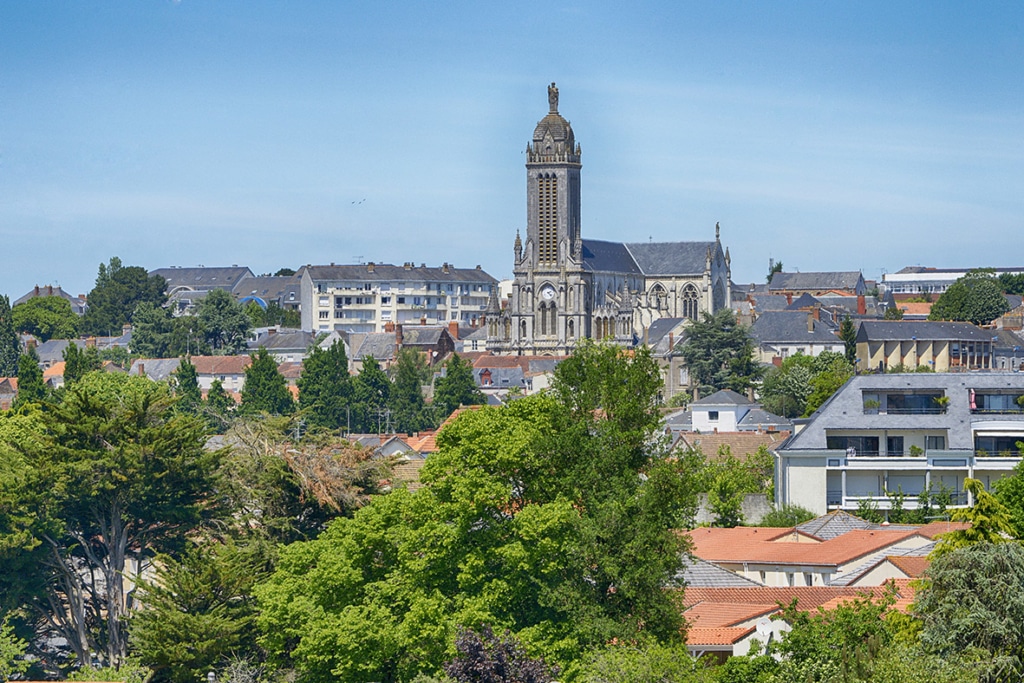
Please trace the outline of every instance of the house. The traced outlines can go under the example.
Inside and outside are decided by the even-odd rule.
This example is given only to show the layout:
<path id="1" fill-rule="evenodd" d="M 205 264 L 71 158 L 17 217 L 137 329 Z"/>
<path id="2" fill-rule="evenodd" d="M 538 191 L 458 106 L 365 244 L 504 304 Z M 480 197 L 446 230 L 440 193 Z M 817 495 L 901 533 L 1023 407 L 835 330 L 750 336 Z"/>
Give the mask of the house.
<path id="1" fill-rule="evenodd" d="M 174 315 L 178 316 L 193 312 L 198 303 L 213 289 L 221 289 L 230 293 L 244 279 L 255 277 L 249 268 L 234 265 L 229 267 L 176 267 L 160 268 L 149 272 L 150 276 L 158 275 L 166 281 L 166 292 L 170 309 Z"/>
<path id="2" fill-rule="evenodd" d="M 278 363 L 289 362 L 301 362 L 308 354 L 310 348 L 316 342 L 316 335 L 308 331 L 273 326 L 273 327 L 254 329 L 251 339 L 246 343 L 249 350 L 254 352 L 263 346 Z"/>
<path id="3" fill-rule="evenodd" d="M 62 298 L 68 301 L 71 307 L 72 312 L 79 316 L 84 315 L 88 307 L 85 295 L 72 295 L 64 290 L 59 286 L 48 285 L 41 287 L 37 285 L 32 290 L 11 303 L 12 307 L 26 302 L 33 298 L 40 297 L 48 297 L 53 296 Z"/>
<path id="4" fill-rule="evenodd" d="M 265 309 L 271 304 L 275 304 L 285 310 L 300 310 L 300 281 L 297 275 L 287 276 L 265 276 L 245 277 L 237 282 L 231 290 L 233 297 L 241 304 L 246 304 L 251 301 L 256 303 Z"/>
<path id="5" fill-rule="evenodd" d="M 794 298 L 806 293 L 816 297 L 821 295 L 844 294 L 856 296 L 867 294 L 867 288 L 862 274 L 858 271 L 847 271 L 845 272 L 797 272 L 793 273 L 777 272 L 773 274 L 768 285 L 769 294 Z"/>
<path id="6" fill-rule="evenodd" d="M 247 355 L 236 355 L 234 356 L 193 356 L 189 359 L 196 369 L 198 383 L 204 395 L 210 388 L 214 380 L 220 380 L 225 391 L 230 394 L 238 394 L 244 386 L 246 369 L 251 365 L 251 357 Z"/>
<path id="7" fill-rule="evenodd" d="M 990 369 L 995 368 L 994 355 L 998 340 L 991 330 L 985 330 L 970 323 L 962 322 L 900 321 L 866 320 L 861 322 L 856 335 L 857 371 L 883 371 L 899 367 L 912 369 L 923 366 L 938 372 Z"/>
<path id="8" fill-rule="evenodd" d="M 9 410 L 12 406 L 17 397 L 18 386 L 18 381 L 17 377 L 0 377 L 0 411 Z"/>
<path id="9" fill-rule="evenodd" d="M 763 410 L 759 404 L 740 394 L 728 389 L 724 389 L 692 403 L 688 408 L 669 414 L 665 419 L 667 431 L 671 433 L 691 432 L 697 434 L 776 432 L 792 430 L 792 421 Z"/>
<path id="10" fill-rule="evenodd" d="M 384 369 L 391 367 L 396 360 L 401 349 L 406 348 L 415 350 L 423 354 L 429 367 L 444 361 L 455 350 L 455 343 L 450 334 L 447 326 L 393 325 L 388 324 L 386 332 L 358 333 L 351 333 L 347 335 L 350 351 L 349 359 L 352 373 L 360 372 L 365 359 L 372 356 Z"/>
<path id="11" fill-rule="evenodd" d="M 302 317 L 302 329 L 312 331 L 384 332 L 387 324 L 447 325 L 450 319 L 470 326 L 482 320 L 497 281 L 478 266 L 472 269 L 459 268 L 447 263 L 439 267 L 415 266 L 411 261 L 399 266 L 372 263 L 353 265 L 302 266 L 296 276 L 300 282 L 300 309 Z"/>
<path id="12" fill-rule="evenodd" d="M 1015 443 L 1024 439 L 1024 409 L 1018 400 L 1024 393 L 1024 377 L 1019 373 L 907 373 L 854 376 L 814 413 L 803 428 L 776 449 L 776 505 L 795 504 L 820 514 L 832 509 L 856 510 L 862 500 L 884 511 L 891 508 L 889 493 L 900 491 L 907 496 L 904 505 L 912 509 L 919 504 L 918 498 L 944 490 L 950 494 L 953 506 L 968 506 L 973 502 L 964 491 L 964 478 L 980 479 L 988 490 L 998 479 L 1010 475 L 1021 458 Z"/>
<path id="13" fill-rule="evenodd" d="M 792 355 L 818 356 L 823 352 L 845 353 L 845 343 L 836 336 L 837 327 L 822 320 L 820 307 L 816 307 L 811 311 L 768 311 L 759 315 L 750 328 L 750 334 L 757 343 L 756 353 L 759 361 L 768 364 L 780 364 L 782 360 Z"/>
<path id="14" fill-rule="evenodd" d="M 669 404 L 677 395 L 690 393 L 691 387 L 689 369 L 685 363 L 678 347 L 685 337 L 687 325 L 691 322 L 688 318 L 666 317 L 652 322 L 645 330 L 643 342 L 660 368 L 663 385 L 661 401 Z"/>
<path id="15" fill-rule="evenodd" d="M 132 362 L 128 373 L 133 376 L 144 376 L 154 381 L 168 381 L 177 370 L 180 365 L 181 358 L 174 358 L 164 359 L 160 358 L 158 359 L 137 359 Z"/>

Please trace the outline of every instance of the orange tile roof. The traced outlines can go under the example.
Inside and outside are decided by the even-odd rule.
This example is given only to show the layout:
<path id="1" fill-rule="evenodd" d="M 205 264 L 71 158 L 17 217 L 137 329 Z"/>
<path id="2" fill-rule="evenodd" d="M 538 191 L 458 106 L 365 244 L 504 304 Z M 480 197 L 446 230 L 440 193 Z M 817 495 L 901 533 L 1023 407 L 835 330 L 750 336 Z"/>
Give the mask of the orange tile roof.
<path id="1" fill-rule="evenodd" d="M 756 528 L 737 527 L 736 529 L 707 529 L 703 528 L 688 532 L 693 542 L 693 554 L 703 560 L 721 563 L 751 562 L 777 564 L 794 564 L 828 566 L 838 566 L 871 554 L 920 534 L 915 530 L 855 530 L 820 543 L 790 542 L 777 539 L 782 535 L 777 529 L 760 530 L 771 532 L 767 534 L 758 534 Z"/>
<path id="2" fill-rule="evenodd" d="M 3 386 L 5 384 L 9 386 L 11 391 L 17 392 L 18 378 L 16 377 L 0 377 L 0 386 Z"/>
<path id="3" fill-rule="evenodd" d="M 687 631 L 687 646 L 693 646 L 732 645 L 753 632 L 755 627 L 745 628 L 692 628 Z"/>
<path id="4" fill-rule="evenodd" d="M 740 603 L 761 605 L 773 603 L 787 605 L 795 598 L 801 610 L 811 610 L 841 596 L 855 597 L 864 594 L 876 597 L 882 596 L 889 589 L 885 586 L 863 587 L 821 586 L 799 587 L 784 587 L 758 586 L 756 587 L 685 587 L 684 592 L 684 605 L 691 606 L 701 603 L 733 604 Z M 896 586 L 898 596 L 903 597 L 911 591 L 904 584 L 893 582 Z"/>
<path id="5" fill-rule="evenodd" d="M 680 435 L 680 440 L 689 446 L 697 448 L 711 461 L 720 460 L 719 452 L 723 447 L 727 447 L 733 456 L 740 457 L 756 452 L 761 445 L 772 447 L 789 437 L 790 431 L 780 432 L 752 432 L 684 433 Z"/>
<path id="6" fill-rule="evenodd" d="M 247 355 L 238 355 L 234 356 L 192 356 L 190 360 L 199 375 L 242 375 L 251 363 L 251 357 Z"/>
<path id="7" fill-rule="evenodd" d="M 922 302 L 898 302 L 896 306 L 906 314 L 926 316 L 930 313 L 932 307 L 932 303 Z"/>
<path id="8" fill-rule="evenodd" d="M 753 603 L 719 603 L 704 602 L 694 605 L 685 611 L 684 616 L 692 627 L 711 628 L 729 627 L 776 612 L 780 609 L 776 603 L 757 604 Z"/>
<path id="9" fill-rule="evenodd" d="M 44 371 L 43 374 L 44 379 L 47 379 L 55 377 L 63 377 L 65 371 L 66 361 L 58 361 Z"/>
<path id="10" fill-rule="evenodd" d="M 939 521 L 935 521 L 917 528 L 917 533 L 930 539 L 934 540 L 940 535 L 948 532 L 965 530 L 969 528 L 970 524 L 965 522 Z"/>
<path id="11" fill-rule="evenodd" d="M 886 558 L 891 564 L 911 578 L 916 578 L 921 577 L 930 564 L 930 559 L 925 556 L 904 556 L 887 556 Z"/>

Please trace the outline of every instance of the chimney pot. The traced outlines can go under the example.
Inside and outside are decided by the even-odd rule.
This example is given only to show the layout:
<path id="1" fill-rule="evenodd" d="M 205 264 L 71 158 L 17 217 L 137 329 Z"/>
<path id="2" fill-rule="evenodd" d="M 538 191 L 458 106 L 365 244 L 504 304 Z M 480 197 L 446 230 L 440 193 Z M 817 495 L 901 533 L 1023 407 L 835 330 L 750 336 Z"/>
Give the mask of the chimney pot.
<path id="1" fill-rule="evenodd" d="M 401 348 L 404 342 L 403 325 L 401 324 L 396 324 L 394 329 L 396 337 L 395 341 L 397 348 Z"/>

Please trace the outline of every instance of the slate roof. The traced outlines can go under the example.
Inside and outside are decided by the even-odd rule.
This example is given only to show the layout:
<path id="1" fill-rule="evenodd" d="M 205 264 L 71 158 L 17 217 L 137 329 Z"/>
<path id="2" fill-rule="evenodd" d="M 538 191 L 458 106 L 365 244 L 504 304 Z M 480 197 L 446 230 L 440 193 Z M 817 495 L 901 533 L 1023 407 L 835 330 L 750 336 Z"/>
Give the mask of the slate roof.
<path id="1" fill-rule="evenodd" d="M 82 315 L 88 307 L 85 298 L 73 295 L 65 291 L 59 286 L 50 285 L 42 286 L 37 285 L 25 295 L 10 303 L 12 307 L 25 302 L 33 298 L 55 296 L 68 300 L 74 313 L 78 315 Z"/>
<path id="2" fill-rule="evenodd" d="M 365 282 L 393 282 L 397 281 L 418 282 L 466 282 L 492 285 L 497 283 L 496 279 L 478 267 L 474 268 L 457 268 L 451 265 L 438 267 L 416 266 L 411 264 L 407 267 L 381 263 L 375 264 L 303 266 L 296 275 L 301 278 L 305 271 L 313 281 L 341 281 L 345 280 Z"/>
<path id="3" fill-rule="evenodd" d="M 820 302 L 813 296 L 805 292 L 798 297 L 793 299 L 792 303 L 787 306 L 787 310 L 799 310 L 802 308 L 812 307 L 816 304 L 820 304 Z"/>
<path id="4" fill-rule="evenodd" d="M 352 351 L 352 360 L 362 360 L 370 356 L 379 361 L 390 361 L 396 356 L 396 339 L 394 333 L 382 332 L 384 333 L 367 333 L 357 348 Z"/>
<path id="5" fill-rule="evenodd" d="M 783 295 L 772 295 L 762 294 L 753 297 L 755 310 L 759 313 L 763 313 L 769 311 L 781 311 L 786 309 L 789 305 L 789 299 Z"/>
<path id="6" fill-rule="evenodd" d="M 769 412 L 760 407 L 752 407 L 750 411 L 739 420 L 738 427 L 743 431 L 792 431 L 793 427 L 793 422 L 789 419 Z"/>
<path id="7" fill-rule="evenodd" d="M 872 341 L 907 341 L 915 337 L 920 341 L 946 341 L 951 340 L 974 341 L 991 341 L 993 334 L 992 330 L 984 330 L 970 323 L 958 322 L 863 320 L 859 327 L 856 339 L 857 343 Z"/>
<path id="8" fill-rule="evenodd" d="M 583 269 L 594 272 L 611 272 L 641 275 L 642 272 L 630 253 L 625 244 L 605 241 L 583 239 L 582 244 Z"/>
<path id="9" fill-rule="evenodd" d="M 448 333 L 447 327 L 427 326 L 403 326 L 403 346 L 434 346 L 438 344 L 442 336 Z"/>
<path id="10" fill-rule="evenodd" d="M 259 335 L 256 340 L 248 342 L 248 348 L 255 350 L 262 346 L 271 352 L 275 351 L 296 350 L 305 351 L 315 342 L 316 333 L 296 329 L 284 328 L 271 333 L 268 329 Z"/>
<path id="11" fill-rule="evenodd" d="M 150 276 L 159 275 L 167 281 L 166 291 L 170 293 L 180 288 L 202 291 L 208 291 L 214 289 L 223 289 L 230 292 L 242 279 L 255 277 L 249 267 L 230 266 L 232 267 L 210 267 L 160 268 L 149 272 Z"/>
<path id="12" fill-rule="evenodd" d="M 163 381 L 168 379 L 177 369 L 181 362 L 179 358 L 171 358 L 165 359 L 161 358 L 137 359 L 132 362 L 128 373 L 133 376 L 140 376 L 144 375 L 154 381 Z"/>
<path id="13" fill-rule="evenodd" d="M 647 276 L 668 275 L 699 275 L 705 272 L 707 253 L 709 249 L 715 254 L 718 247 L 717 242 L 668 242 L 626 243 L 624 246 L 631 255 L 641 271 Z"/>
<path id="14" fill-rule="evenodd" d="M 666 355 L 674 350 L 669 348 L 669 335 L 674 332 L 673 342 L 677 345 L 686 337 L 683 327 L 687 322 L 687 318 L 661 318 L 652 322 L 647 331 L 647 346 L 657 353 Z"/>
<path id="15" fill-rule="evenodd" d="M 801 290 L 814 290 L 819 291 L 855 289 L 862 277 L 860 271 L 847 271 L 845 272 L 798 272 L 792 273 L 778 272 L 773 275 L 768 287 L 770 291 Z"/>
<path id="16" fill-rule="evenodd" d="M 751 405 L 755 403 L 744 396 L 730 389 L 723 389 L 690 404 L 693 406 L 732 406 L 741 405 L 746 406 Z"/>
<path id="17" fill-rule="evenodd" d="M 808 331 L 808 318 L 810 314 L 804 311 L 768 311 L 761 314 L 754 322 L 750 329 L 750 334 L 761 344 L 776 344 L 780 343 L 803 344 L 841 344 L 842 342 L 827 324 L 819 320 L 813 320 L 813 331 Z"/>
<path id="18" fill-rule="evenodd" d="M 916 430 L 929 429 L 940 430 L 947 434 L 947 450 L 974 450 L 973 432 L 987 422 L 1012 423 L 1024 428 L 1024 414 L 1016 413 L 992 415 L 972 414 L 970 410 L 970 390 L 983 391 L 987 390 L 1002 391 L 1009 389 L 1024 391 L 1024 374 L 1007 373 L 914 373 L 855 375 L 820 407 L 801 430 L 779 448 L 780 452 L 795 450 L 818 450 L 827 448 L 826 431 L 839 428 L 846 430 Z M 945 414 L 864 414 L 863 393 L 884 393 L 890 391 L 929 391 L 942 392 L 950 398 Z M 972 428 L 949 428 L 962 422 Z"/>
<path id="19" fill-rule="evenodd" d="M 682 579 L 686 586 L 715 587 L 751 587 L 761 585 L 732 571 L 723 569 L 712 563 L 693 557 L 684 557 L 683 568 L 676 576 L 677 580 Z"/>
<path id="20" fill-rule="evenodd" d="M 299 286 L 299 278 L 294 274 L 293 276 L 263 276 L 247 277 L 241 280 L 233 287 L 232 292 L 235 299 L 239 300 L 248 297 L 258 297 L 268 304 L 274 302 L 280 304 L 285 295 L 290 289 Z M 296 289 L 296 297 L 299 291 Z"/>

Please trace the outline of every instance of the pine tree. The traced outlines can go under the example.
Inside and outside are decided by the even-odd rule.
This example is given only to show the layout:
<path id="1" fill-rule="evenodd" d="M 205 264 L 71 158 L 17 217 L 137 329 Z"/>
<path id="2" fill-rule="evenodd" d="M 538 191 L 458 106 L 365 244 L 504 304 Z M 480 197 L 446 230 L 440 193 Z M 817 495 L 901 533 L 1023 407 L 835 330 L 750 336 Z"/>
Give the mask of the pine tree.
<path id="1" fill-rule="evenodd" d="M 64 379 L 65 385 L 72 384 L 88 373 L 102 368 L 98 350 L 93 346 L 82 350 L 72 340 L 64 351 L 63 357 L 65 362 Z"/>
<path id="2" fill-rule="evenodd" d="M 31 348 L 28 353 L 22 355 L 19 359 L 17 376 L 18 380 L 18 392 L 14 407 L 16 408 L 27 403 L 38 403 L 43 401 L 47 394 L 47 389 L 39 363 L 39 359 L 34 348 Z"/>
<path id="3" fill-rule="evenodd" d="M 838 336 L 844 342 L 846 359 L 851 365 L 856 365 L 856 329 L 849 315 L 846 315 L 841 322 Z"/>
<path id="4" fill-rule="evenodd" d="M 178 367 L 173 373 L 175 381 L 174 391 L 178 399 L 177 407 L 179 411 L 189 414 L 198 414 L 202 401 L 201 391 L 199 386 L 196 368 L 187 357 L 182 359 Z"/>
<path id="5" fill-rule="evenodd" d="M 315 346 L 304 362 L 302 374 L 298 380 L 300 408 L 308 412 L 310 424 L 330 429 L 334 429 L 351 424 L 351 406 L 353 395 L 353 383 L 348 371 L 348 361 L 343 342 L 336 341 L 326 350 Z"/>
<path id="6" fill-rule="evenodd" d="M 399 352 L 394 371 L 394 384 L 390 404 L 396 432 L 412 433 L 432 425 L 426 410 L 422 389 L 426 367 L 425 361 L 420 353 L 412 349 L 403 349 Z"/>
<path id="7" fill-rule="evenodd" d="M 364 359 L 360 372 L 353 381 L 354 402 L 351 412 L 353 429 L 362 432 L 378 432 L 385 429 L 389 421 L 381 414 L 388 409 L 392 388 L 391 382 L 374 357 L 369 356 Z"/>
<path id="8" fill-rule="evenodd" d="M 240 409 L 245 413 L 255 413 L 264 412 L 274 415 L 289 415 L 295 407 L 285 379 L 279 372 L 277 363 L 264 346 L 251 356 L 252 361 L 245 373 L 245 383 L 241 393 L 242 397 Z"/>
<path id="9" fill-rule="evenodd" d="M 227 425 L 229 413 L 235 406 L 235 402 L 225 391 L 222 383 L 218 378 L 212 381 L 206 397 L 206 409 L 212 418 L 211 422 L 215 423 L 214 426 L 223 428 Z"/>
<path id="10" fill-rule="evenodd" d="M 5 295 L 0 295 L 0 377 L 10 377 L 15 376 L 19 368 L 20 345 L 18 336 L 14 326 L 9 298 Z"/>
<path id="11" fill-rule="evenodd" d="M 484 403 L 485 397 L 476 386 L 472 371 L 472 366 L 454 353 L 445 364 L 445 374 L 436 381 L 433 402 L 440 419 L 444 419 L 456 409 L 463 405 L 478 405 Z"/>

